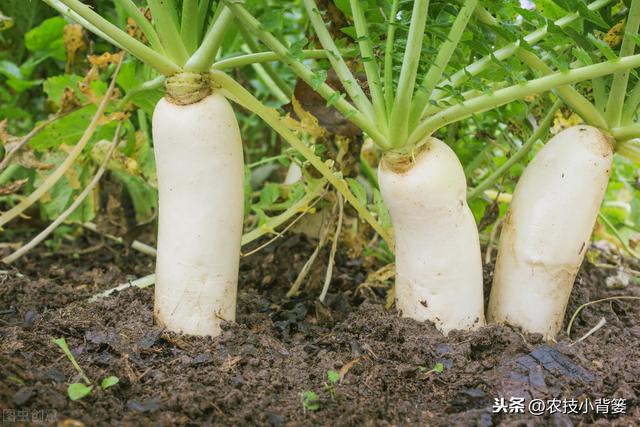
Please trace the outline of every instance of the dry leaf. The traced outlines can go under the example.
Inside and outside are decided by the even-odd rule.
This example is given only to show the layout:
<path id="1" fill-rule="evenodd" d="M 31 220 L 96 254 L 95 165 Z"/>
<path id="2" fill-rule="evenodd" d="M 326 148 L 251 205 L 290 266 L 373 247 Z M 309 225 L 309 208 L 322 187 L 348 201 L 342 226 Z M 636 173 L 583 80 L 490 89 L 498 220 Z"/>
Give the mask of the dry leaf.
<path id="1" fill-rule="evenodd" d="M 614 48 L 620 45 L 622 41 L 623 37 L 623 32 L 625 24 L 625 18 L 614 25 L 604 36 L 603 41 L 612 48 Z"/>
<path id="2" fill-rule="evenodd" d="M 28 182 L 28 178 L 26 178 L 1 186 L 0 187 L 0 196 L 5 196 L 13 194 L 17 192 Z"/>
<path id="3" fill-rule="evenodd" d="M 33 169 L 41 171 L 51 170 L 54 166 L 53 164 L 47 163 L 40 161 L 33 152 L 27 149 L 25 149 L 16 154 L 16 157 L 11 161 L 28 169 Z"/>
<path id="4" fill-rule="evenodd" d="M 330 133 L 350 137 L 354 137 L 359 135 L 363 132 L 347 119 L 338 111 L 333 107 L 327 106 L 327 101 L 310 86 L 300 79 L 296 85 L 294 92 L 294 98 L 298 101 L 301 108 L 317 119 L 320 126 Z M 339 79 L 333 70 L 330 70 L 327 75 L 326 83 L 332 88 L 344 93 L 344 89 Z M 282 107 L 288 112 L 297 114 L 293 103 Z M 355 75 L 362 86 L 366 86 L 366 82 L 363 80 L 361 75 Z M 366 87 L 362 87 L 366 92 Z"/>
<path id="5" fill-rule="evenodd" d="M 67 112 L 75 109 L 81 106 L 80 102 L 75 95 L 74 91 L 70 87 L 65 87 L 60 104 L 60 112 Z"/>
<path id="6" fill-rule="evenodd" d="M 358 363 L 360 359 L 359 358 L 354 360 L 350 362 L 341 367 L 339 371 L 340 377 L 340 382 L 341 382 L 348 372 L 354 365 Z"/>
<path id="7" fill-rule="evenodd" d="M 69 24 L 64 27 L 63 34 L 63 40 L 66 52 L 67 60 L 66 71 L 71 72 L 78 52 L 82 52 L 86 50 L 85 35 L 84 31 L 81 25 L 77 24 Z"/>
<path id="8" fill-rule="evenodd" d="M 7 131 L 8 123 L 8 119 L 3 119 L 5 120 L 0 121 L 0 143 L 5 144 L 9 143 L 10 136 Z"/>
<path id="9" fill-rule="evenodd" d="M 101 69 L 106 67 L 112 64 L 116 64 L 122 59 L 123 52 L 113 53 L 106 52 L 101 55 L 89 55 L 88 59 L 91 64 Z"/>

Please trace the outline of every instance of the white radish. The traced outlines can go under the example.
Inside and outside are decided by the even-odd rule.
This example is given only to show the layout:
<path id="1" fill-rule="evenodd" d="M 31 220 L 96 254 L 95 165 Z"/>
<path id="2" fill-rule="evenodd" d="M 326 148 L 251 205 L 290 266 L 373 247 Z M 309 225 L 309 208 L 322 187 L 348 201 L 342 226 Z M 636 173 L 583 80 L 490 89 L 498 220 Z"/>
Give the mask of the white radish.
<path id="1" fill-rule="evenodd" d="M 606 189 L 612 165 L 613 152 L 609 137 L 597 128 L 580 125 L 562 131 L 544 146 L 525 170 L 516 187 L 511 205 L 503 225 L 488 312 L 488 320 L 519 326 L 526 331 L 543 334 L 547 339 L 553 339 L 561 327 L 572 286 L 589 245 L 590 238 Z"/>
<path id="2" fill-rule="evenodd" d="M 190 105 L 178 105 L 163 99 L 157 104 L 153 118 L 153 131 L 159 187 L 159 224 L 155 295 L 155 318 L 157 323 L 172 331 L 196 335 L 220 335 L 222 321 L 235 321 L 236 298 L 243 217 L 243 152 L 240 134 L 235 115 L 228 101 L 221 95 L 213 93 Z"/>
<path id="3" fill-rule="evenodd" d="M 381 193 L 391 216 L 395 234 L 396 258 L 396 306 L 403 315 L 420 321 L 431 320 L 445 334 L 454 329 L 468 330 L 484 325 L 483 285 L 481 255 L 477 226 L 466 201 L 466 181 L 462 166 L 455 154 L 445 143 L 432 138 L 419 148 L 414 161 L 410 156 L 399 162 L 386 155 L 381 162 L 378 171 Z"/>

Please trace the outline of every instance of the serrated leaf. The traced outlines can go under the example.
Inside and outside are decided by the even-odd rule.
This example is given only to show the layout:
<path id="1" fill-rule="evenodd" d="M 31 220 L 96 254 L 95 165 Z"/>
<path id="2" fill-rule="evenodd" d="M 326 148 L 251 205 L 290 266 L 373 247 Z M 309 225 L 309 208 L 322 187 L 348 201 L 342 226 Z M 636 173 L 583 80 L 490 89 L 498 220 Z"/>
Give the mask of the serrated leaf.
<path id="1" fill-rule="evenodd" d="M 314 90 L 318 90 L 321 85 L 326 82 L 327 76 L 327 71 L 325 70 L 317 70 L 313 75 L 311 81 L 311 86 Z"/>
<path id="2" fill-rule="evenodd" d="M 572 49 L 572 52 L 575 58 L 581 62 L 585 65 L 589 65 L 593 64 L 592 58 L 591 57 L 588 52 L 587 52 L 583 49 L 577 47 Z"/>
<path id="3" fill-rule="evenodd" d="M 599 13 L 591 10 L 587 6 L 587 4 L 581 1 L 577 1 L 575 5 L 579 14 L 584 18 L 599 27 L 604 30 L 608 30 L 609 26 Z"/>
<path id="4" fill-rule="evenodd" d="M 605 57 L 609 60 L 616 60 L 619 58 L 614 51 L 605 43 L 591 34 L 589 34 L 588 39 Z"/>
<path id="5" fill-rule="evenodd" d="M 348 36 L 353 39 L 354 39 L 357 37 L 357 33 L 355 27 L 351 26 L 347 26 L 340 29 L 340 31 Z"/>
<path id="6" fill-rule="evenodd" d="M 327 101 L 326 105 L 329 107 L 333 106 L 339 102 L 343 97 L 343 94 L 340 93 L 336 91 L 327 99 Z"/>
<path id="7" fill-rule="evenodd" d="M 76 161 L 68 172 L 50 189 L 40 201 L 39 205 L 41 218 L 45 220 L 51 220 L 56 218 L 69 207 L 75 198 L 89 182 L 93 175 L 93 167 L 86 162 Z M 34 182 L 34 186 L 38 187 L 46 177 L 62 163 L 66 157 L 66 153 L 61 150 L 46 152 L 40 159 L 42 163 L 49 164 L 53 166 L 51 170 L 37 174 Z M 94 197 L 88 196 L 82 203 L 70 216 L 68 220 L 83 222 L 94 220 L 96 207 Z"/>
<path id="8" fill-rule="evenodd" d="M 67 390 L 69 398 L 73 401 L 79 400 L 85 397 L 91 393 L 93 389 L 93 386 L 87 386 L 82 383 L 74 383 L 69 385 Z"/>
<path id="9" fill-rule="evenodd" d="M 304 37 L 303 38 L 298 40 L 294 42 L 290 45 L 290 52 L 291 56 L 299 61 L 303 61 L 304 59 L 304 55 L 303 51 L 304 47 L 308 44 L 308 40 Z"/>

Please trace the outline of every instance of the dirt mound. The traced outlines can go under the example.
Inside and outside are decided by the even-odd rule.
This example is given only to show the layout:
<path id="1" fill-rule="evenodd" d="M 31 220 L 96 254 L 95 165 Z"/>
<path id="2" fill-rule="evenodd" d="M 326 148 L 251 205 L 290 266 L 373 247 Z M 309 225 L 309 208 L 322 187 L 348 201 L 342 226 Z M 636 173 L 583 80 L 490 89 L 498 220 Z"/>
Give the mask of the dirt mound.
<path id="1" fill-rule="evenodd" d="M 144 274 L 152 271 L 152 259 L 139 255 L 87 255 L 76 261 L 61 258 L 24 262 L 5 275 L 0 291 L 0 407 L 18 415 L 21 410 L 54 412 L 59 421 L 70 418 L 91 425 L 317 425 L 480 425 L 634 425 L 640 417 L 638 401 L 640 370 L 640 305 L 635 301 L 609 301 L 587 307 L 578 317 L 572 332 L 573 339 L 583 335 L 604 317 L 608 323 L 584 341 L 574 344 L 563 335 L 555 346 L 506 326 L 491 325 L 474 332 L 453 332 L 445 338 L 430 324 L 400 318 L 384 309 L 383 292 L 372 291 L 366 298 L 353 292 L 366 276 L 362 263 L 339 255 L 327 306 L 321 306 L 311 295 L 289 300 L 282 297 L 314 246 L 303 238 L 296 236 L 278 242 L 259 255 L 243 259 L 237 323 L 226 325 L 223 335 L 215 339 L 178 336 L 155 327 L 152 320 L 152 289 L 130 289 L 93 304 L 86 300 L 89 295 L 126 279 L 126 273 Z M 584 402 L 604 398 L 625 398 L 626 414 L 596 413 L 595 407 L 585 413 L 536 415 L 493 413 L 495 398 L 517 398 Z M 616 295 L 640 295 L 640 289 L 633 285 L 623 290 L 608 290 L 604 283 L 612 272 L 584 265 L 572 296 L 566 319 L 583 303 Z M 72 402 L 67 398 L 67 384 L 79 380 L 74 368 L 50 340 L 64 336 L 78 361 L 95 384 L 108 375 L 117 375 L 120 384 L 105 391 L 96 390 L 82 401 Z M 328 378 L 328 371 L 339 372 L 341 380 L 335 383 Z"/>

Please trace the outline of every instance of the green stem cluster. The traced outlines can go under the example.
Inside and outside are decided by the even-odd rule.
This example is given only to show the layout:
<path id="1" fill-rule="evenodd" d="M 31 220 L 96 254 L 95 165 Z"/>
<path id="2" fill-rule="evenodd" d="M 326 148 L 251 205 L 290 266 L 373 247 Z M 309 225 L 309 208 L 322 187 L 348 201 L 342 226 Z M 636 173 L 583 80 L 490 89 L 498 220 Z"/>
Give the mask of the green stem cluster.
<path id="1" fill-rule="evenodd" d="M 392 247 L 394 242 L 389 234 L 350 190 L 347 182 L 332 169 L 330 165 L 324 162 L 290 130 L 281 118 L 277 111 L 264 105 L 241 85 L 224 73 L 214 70 L 211 74 L 211 78 L 218 91 L 228 98 L 262 118 L 268 125 L 282 136 L 293 148 L 304 156 L 316 170 L 318 170 L 327 181 L 342 194 L 345 199 L 350 203 L 360 216 L 364 220 Z"/>
<path id="2" fill-rule="evenodd" d="M 384 65 L 380 68 L 374 53 L 365 10 L 361 2 L 350 0 L 350 4 L 359 48 L 371 96 L 365 95 L 328 31 L 315 0 L 302 0 L 311 24 L 321 45 L 328 53 L 328 58 L 347 95 L 342 97 L 338 91 L 318 83 L 319 75 L 291 55 L 285 45 L 262 27 L 241 2 L 223 0 L 241 24 L 250 31 L 301 78 L 313 87 L 331 104 L 367 134 L 384 150 L 410 150 L 438 129 L 476 114 L 543 91 L 555 90 L 562 99 L 595 126 L 608 129 L 612 127 L 602 112 L 569 85 L 615 73 L 619 82 L 615 87 L 626 87 L 625 78 L 629 69 L 640 65 L 640 57 L 631 54 L 630 42 L 623 42 L 621 58 L 556 73 L 529 50 L 525 50 L 521 45 L 534 45 L 545 37 L 548 31 L 546 26 L 525 36 L 522 43 L 510 43 L 442 80 L 466 28 L 474 15 L 485 25 L 499 25 L 498 21 L 478 5 L 478 0 L 462 0 L 462 6 L 453 22 L 446 40 L 441 44 L 432 64 L 424 76 L 418 75 L 429 8 L 429 0 L 415 0 L 397 87 L 394 87 L 394 66 L 393 51 L 400 1 L 392 1 L 390 5 Z M 504 87 L 498 85 L 492 93 L 465 92 L 464 100 L 450 105 L 432 104 L 446 96 L 441 86 L 458 87 L 470 77 L 486 70 L 493 61 L 502 61 L 516 54 L 543 76 L 525 83 Z M 582 18 L 579 13 L 572 13 L 554 22 L 556 26 L 564 28 Z M 627 25 L 625 40 L 631 40 L 637 31 L 634 17 Z M 613 0 L 597 0 L 587 6 L 592 11 L 598 11 Z M 640 0 L 632 0 L 631 13 L 635 11 Z M 637 92 L 637 103 L 640 104 L 640 86 Z"/>

